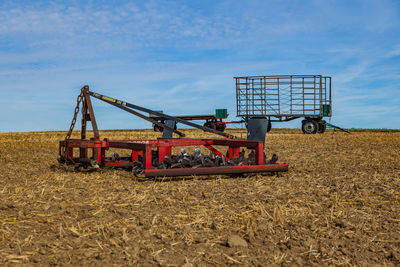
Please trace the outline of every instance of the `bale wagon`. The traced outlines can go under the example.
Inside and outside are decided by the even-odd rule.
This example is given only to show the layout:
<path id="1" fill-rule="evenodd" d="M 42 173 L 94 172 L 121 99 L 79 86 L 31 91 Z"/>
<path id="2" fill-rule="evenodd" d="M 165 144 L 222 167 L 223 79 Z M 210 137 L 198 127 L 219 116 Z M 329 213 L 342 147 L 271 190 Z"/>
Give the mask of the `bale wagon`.
<path id="1" fill-rule="evenodd" d="M 268 119 L 268 132 L 271 127 L 271 122 L 277 122 L 290 121 L 299 118 L 304 118 L 302 121 L 302 131 L 306 134 L 324 133 L 327 125 L 332 127 L 339 128 L 326 122 L 323 118 L 332 116 L 331 77 L 319 75 L 274 75 L 270 76 L 253 76 L 233 77 L 236 81 L 236 94 L 237 116 L 240 117 L 247 123 L 250 118 L 264 118 Z"/>

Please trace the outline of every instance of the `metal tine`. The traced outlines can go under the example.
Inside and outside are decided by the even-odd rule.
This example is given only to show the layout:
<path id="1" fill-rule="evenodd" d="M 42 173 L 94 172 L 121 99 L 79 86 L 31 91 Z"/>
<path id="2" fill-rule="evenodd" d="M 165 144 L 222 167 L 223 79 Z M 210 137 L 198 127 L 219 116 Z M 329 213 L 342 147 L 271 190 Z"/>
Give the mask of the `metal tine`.
<path id="1" fill-rule="evenodd" d="M 246 159 L 246 152 L 243 148 L 239 153 L 239 157 L 233 157 L 229 160 L 227 160 L 227 157 L 223 155 L 222 157 L 215 154 L 214 152 L 210 151 L 209 155 L 205 155 L 201 152 L 199 148 L 195 148 L 194 152 L 191 154 L 187 153 L 183 147 L 178 155 L 165 156 L 163 163 L 157 164 L 157 168 L 161 169 L 176 168 L 195 168 L 206 167 L 229 166 L 234 166 L 254 164 L 255 158 L 255 154 L 253 149 Z M 272 164 L 277 162 L 278 157 L 274 154 L 268 162 Z M 158 157 L 154 156 L 154 160 L 158 162 Z"/>

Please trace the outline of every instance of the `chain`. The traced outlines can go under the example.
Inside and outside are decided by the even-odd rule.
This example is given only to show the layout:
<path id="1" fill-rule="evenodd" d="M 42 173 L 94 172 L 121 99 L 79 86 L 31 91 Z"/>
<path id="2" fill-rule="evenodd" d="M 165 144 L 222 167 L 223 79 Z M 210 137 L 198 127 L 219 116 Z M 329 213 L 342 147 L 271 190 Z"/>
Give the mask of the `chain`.
<path id="1" fill-rule="evenodd" d="M 83 91 L 82 91 L 80 95 L 78 95 L 77 100 L 77 104 L 74 111 L 74 115 L 68 132 L 65 138 L 65 144 L 70 138 L 75 125 L 78 113 L 79 113 L 80 107 L 80 103 L 83 102 L 83 96 L 84 98 Z M 66 146 L 63 148 L 65 149 L 64 154 L 66 154 Z"/>

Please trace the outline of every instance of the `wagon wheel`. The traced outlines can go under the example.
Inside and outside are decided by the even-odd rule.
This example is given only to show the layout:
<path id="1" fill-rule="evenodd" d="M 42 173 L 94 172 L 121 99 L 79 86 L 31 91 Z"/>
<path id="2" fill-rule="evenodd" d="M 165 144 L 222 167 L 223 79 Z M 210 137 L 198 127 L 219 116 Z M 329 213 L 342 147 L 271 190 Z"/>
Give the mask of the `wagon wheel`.
<path id="1" fill-rule="evenodd" d="M 304 120 L 302 123 L 302 130 L 304 134 L 313 134 L 317 133 L 319 127 L 317 122 L 313 120 Z"/>
<path id="2" fill-rule="evenodd" d="M 322 133 L 321 134 L 325 132 L 326 128 L 326 121 L 322 120 L 318 122 L 318 133 Z"/>
<path id="3" fill-rule="evenodd" d="M 155 132 L 162 132 L 163 130 L 163 128 L 156 124 L 154 124 L 153 129 Z"/>
<path id="4" fill-rule="evenodd" d="M 272 127 L 271 121 L 269 119 L 268 121 L 267 128 L 267 132 L 271 132 L 270 131 Z"/>
<path id="5" fill-rule="evenodd" d="M 213 122 L 206 122 L 204 125 L 204 127 L 210 128 L 211 129 L 216 130 L 216 124 Z"/>

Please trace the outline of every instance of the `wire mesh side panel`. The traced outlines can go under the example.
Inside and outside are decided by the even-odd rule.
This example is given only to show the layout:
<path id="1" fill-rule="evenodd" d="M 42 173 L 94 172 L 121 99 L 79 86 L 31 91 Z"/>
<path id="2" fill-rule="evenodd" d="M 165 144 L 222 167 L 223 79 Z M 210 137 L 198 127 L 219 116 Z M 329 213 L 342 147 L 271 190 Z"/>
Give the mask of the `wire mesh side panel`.
<path id="1" fill-rule="evenodd" d="M 331 105 L 332 104 L 331 95 L 331 77 L 322 77 L 322 93 L 323 97 L 322 98 L 323 104 Z"/>
<path id="2" fill-rule="evenodd" d="M 331 104 L 330 85 L 331 77 L 324 77 L 320 75 L 288 75 L 284 76 L 258 76 L 236 77 L 237 116 L 244 117 L 271 116 L 275 117 L 294 116 L 322 116 L 322 104 Z"/>
<path id="3" fill-rule="evenodd" d="M 269 89 L 267 85 L 267 80 L 261 77 L 257 79 L 254 78 L 245 77 L 241 78 L 236 78 L 236 84 L 237 106 L 237 112 L 238 116 L 248 116 L 265 115 L 269 110 L 274 108 L 278 103 L 272 99 L 267 100 L 267 96 L 269 95 Z"/>

